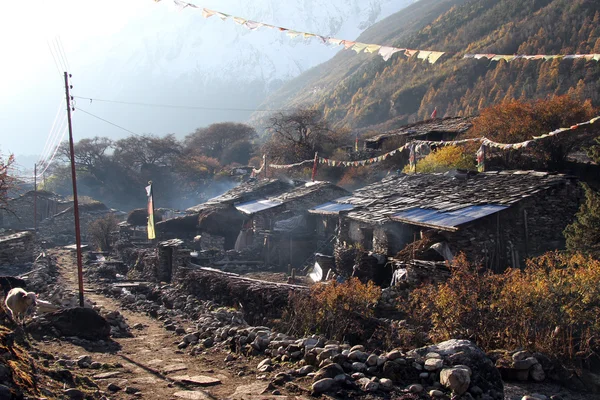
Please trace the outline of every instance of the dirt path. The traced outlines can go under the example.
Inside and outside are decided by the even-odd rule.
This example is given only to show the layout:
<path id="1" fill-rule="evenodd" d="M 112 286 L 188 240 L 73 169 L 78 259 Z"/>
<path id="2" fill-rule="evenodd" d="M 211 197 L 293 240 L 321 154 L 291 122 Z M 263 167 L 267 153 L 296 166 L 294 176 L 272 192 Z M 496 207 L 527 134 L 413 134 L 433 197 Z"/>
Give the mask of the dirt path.
<path id="1" fill-rule="evenodd" d="M 83 355 L 90 355 L 93 361 L 104 363 L 120 363 L 124 367 L 110 372 L 76 367 L 77 372 L 88 376 L 95 380 L 101 390 L 107 392 L 106 396 L 112 399 L 129 399 L 136 397 L 147 399 L 183 399 L 272 398 L 272 396 L 240 396 L 244 393 L 259 394 L 266 391 L 268 381 L 257 380 L 255 369 L 259 360 L 237 359 L 234 368 L 224 366 L 227 353 L 217 348 L 211 348 L 196 357 L 178 349 L 175 344 L 181 341 L 181 337 L 165 330 L 161 322 L 143 314 L 121 309 L 117 301 L 95 293 L 94 284 L 84 280 L 85 294 L 86 299 L 109 310 L 118 310 L 125 318 L 130 327 L 142 323 L 143 329 L 132 329 L 133 338 L 118 338 L 113 340 L 121 347 L 115 354 L 105 353 L 90 353 L 83 348 L 67 342 L 40 342 L 38 347 L 60 358 L 68 358 L 74 360 Z M 65 251 L 57 251 L 53 253 L 57 258 L 60 276 L 59 281 L 75 293 L 77 289 L 76 264 L 72 253 Z M 201 379 L 206 380 L 217 379 L 220 383 L 208 386 L 180 383 L 176 377 L 184 375 L 207 377 Z M 126 393 L 126 387 L 139 389 L 140 393 L 134 395 Z M 109 383 L 119 386 L 122 390 L 114 392 L 107 389 Z M 287 396 L 274 396 L 280 399 L 287 399 Z M 239 370 L 247 372 L 238 377 Z"/>

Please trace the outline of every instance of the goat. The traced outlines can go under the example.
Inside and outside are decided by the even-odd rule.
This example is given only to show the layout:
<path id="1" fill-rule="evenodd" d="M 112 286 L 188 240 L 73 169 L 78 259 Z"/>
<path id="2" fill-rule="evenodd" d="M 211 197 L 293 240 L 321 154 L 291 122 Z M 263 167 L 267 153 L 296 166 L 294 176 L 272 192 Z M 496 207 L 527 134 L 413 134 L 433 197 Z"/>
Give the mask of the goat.
<path id="1" fill-rule="evenodd" d="M 19 320 L 24 323 L 25 314 L 30 306 L 36 306 L 37 295 L 33 292 L 27 292 L 21 288 L 14 288 L 9 291 L 5 301 L 7 312 L 15 322 L 19 323 Z"/>

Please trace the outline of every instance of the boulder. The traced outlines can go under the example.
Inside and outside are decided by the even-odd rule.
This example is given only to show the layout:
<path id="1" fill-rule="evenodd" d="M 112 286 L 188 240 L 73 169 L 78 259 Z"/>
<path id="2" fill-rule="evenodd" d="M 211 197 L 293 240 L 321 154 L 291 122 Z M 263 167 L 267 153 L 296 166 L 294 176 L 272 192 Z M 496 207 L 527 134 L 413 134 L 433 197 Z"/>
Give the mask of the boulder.
<path id="1" fill-rule="evenodd" d="M 493 363 L 482 350 L 470 341 L 453 339 L 432 346 L 428 346 L 413 350 L 407 353 L 407 357 L 412 357 L 416 359 L 424 359 L 428 353 L 437 353 L 443 360 L 445 365 L 450 367 L 463 366 L 467 366 L 472 372 L 470 379 L 471 384 L 482 389 L 484 394 L 496 398 L 503 399 L 504 393 L 504 387 L 500 373 Z"/>
<path id="2" fill-rule="evenodd" d="M 322 393 L 330 391 L 336 386 L 336 383 L 334 379 L 330 378 L 324 378 L 313 383 L 312 388 L 313 392 L 316 393 Z"/>
<path id="3" fill-rule="evenodd" d="M 37 327 L 40 332 L 50 332 L 53 327 L 63 336 L 69 337 L 74 336 L 84 339 L 91 340 L 110 340 L 111 327 L 107 320 L 100 315 L 94 310 L 90 308 L 85 308 L 77 307 L 75 308 L 70 308 L 47 314 L 40 318 L 36 322 Z"/>
<path id="4" fill-rule="evenodd" d="M 534 364 L 529 371 L 530 376 L 533 381 L 537 382 L 541 382 L 545 380 L 545 373 L 541 364 Z"/>
<path id="5" fill-rule="evenodd" d="M 314 381 L 318 381 L 327 378 L 333 379 L 336 375 L 344 374 L 343 368 L 337 364 L 333 363 L 325 366 L 318 371 L 317 372 L 314 377 Z"/>
<path id="6" fill-rule="evenodd" d="M 459 368 L 453 367 L 455 368 L 447 368 L 442 370 L 440 374 L 440 383 L 447 388 L 451 390 L 454 394 L 459 395 L 463 394 L 468 390 L 470 383 L 470 373 L 468 369 Z"/>
<path id="7" fill-rule="evenodd" d="M 438 358 L 429 358 L 425 361 L 424 365 L 424 369 L 428 371 L 435 371 L 443 367 L 443 360 Z"/>

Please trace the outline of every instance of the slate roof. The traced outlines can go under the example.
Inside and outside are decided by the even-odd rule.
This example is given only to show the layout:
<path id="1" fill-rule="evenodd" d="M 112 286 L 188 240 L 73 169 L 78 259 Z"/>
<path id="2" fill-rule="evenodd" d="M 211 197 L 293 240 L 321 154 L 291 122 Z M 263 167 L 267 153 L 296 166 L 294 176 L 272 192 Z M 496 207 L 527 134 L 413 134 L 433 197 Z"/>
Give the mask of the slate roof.
<path id="1" fill-rule="evenodd" d="M 409 138 L 418 138 L 433 132 L 443 132 L 459 134 L 464 132 L 471 128 L 474 117 L 448 117 L 450 118 L 438 119 L 432 119 L 407 125 L 397 129 L 389 131 L 367 139 L 365 139 L 365 142 L 374 143 L 391 137 L 402 136 Z"/>
<path id="2" fill-rule="evenodd" d="M 532 171 L 493 171 L 489 172 L 468 174 L 449 173 L 397 175 L 386 177 L 381 181 L 364 187 L 355 191 L 352 196 L 335 200 L 340 204 L 354 204 L 355 208 L 346 214 L 349 218 L 373 224 L 380 224 L 391 221 L 392 216 L 408 210 L 418 208 L 441 211 L 446 213 L 468 208 L 468 207 L 488 204 L 509 207 L 528 197 L 558 185 L 564 184 L 575 178 L 566 175 Z"/>
<path id="3" fill-rule="evenodd" d="M 324 201 L 330 200 L 350 194 L 347 191 L 329 182 L 323 181 L 318 181 L 314 182 L 308 182 L 300 184 L 294 188 L 276 196 L 257 199 L 251 201 L 236 205 L 237 209 L 247 214 L 253 214 L 282 205 L 293 202 L 302 202 L 307 209 L 316 205 Z"/>
<path id="4" fill-rule="evenodd" d="M 192 213 L 196 213 L 213 207 L 242 202 L 248 202 L 256 199 L 269 197 L 278 195 L 287 191 L 294 187 L 293 182 L 287 182 L 276 179 L 256 179 L 245 182 L 229 190 L 223 194 L 214 198 L 210 199 L 206 202 L 187 209 L 186 211 Z"/>

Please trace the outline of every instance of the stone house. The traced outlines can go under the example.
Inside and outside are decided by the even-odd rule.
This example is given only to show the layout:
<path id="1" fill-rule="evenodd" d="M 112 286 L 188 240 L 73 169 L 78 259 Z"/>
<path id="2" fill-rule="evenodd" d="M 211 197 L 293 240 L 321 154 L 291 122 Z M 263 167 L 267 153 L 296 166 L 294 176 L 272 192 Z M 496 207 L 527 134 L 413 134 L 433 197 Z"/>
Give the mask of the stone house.
<path id="1" fill-rule="evenodd" d="M 314 227 L 308 224 L 307 210 L 324 201 L 331 200 L 350 193 L 328 182 L 315 182 L 285 181 L 273 179 L 260 179 L 246 182 L 216 198 L 187 210 L 188 215 L 166 220 L 156 224 L 161 240 L 177 237 L 191 242 L 194 237 L 200 236 L 200 248 L 204 250 L 215 249 L 226 250 L 235 249 L 240 251 L 251 247 L 267 263 L 296 265 L 306 255 L 315 251 Z"/>
<path id="2" fill-rule="evenodd" d="M 55 245 L 66 245 L 75 243 L 75 229 L 73 203 L 69 202 L 69 207 L 58 213 L 47 218 L 40 223 L 38 231 L 41 238 Z M 109 208 L 101 202 L 94 201 L 86 203 L 79 203 L 79 217 L 81 229 L 81 238 L 84 242 L 88 240 L 87 236 L 90 223 L 109 214 L 113 214 L 120 220 L 125 218 L 126 214 L 117 210 Z"/>
<path id="3" fill-rule="evenodd" d="M 295 186 L 293 182 L 286 182 L 275 179 L 251 179 L 206 202 L 187 209 L 185 215 L 167 218 L 156 224 L 157 234 L 161 240 L 179 238 L 192 243 L 197 235 L 201 235 L 201 240 L 196 244 L 200 249 L 233 249 L 244 217 L 232 206 L 236 204 L 270 196 L 276 196 Z"/>
<path id="4" fill-rule="evenodd" d="M 37 193 L 34 191 L 29 191 L 8 201 L 8 210 L 0 210 L 0 228 L 18 230 L 34 228 L 34 203 L 37 202 L 37 219 L 38 225 L 43 220 L 59 213 L 70 207 L 72 203 L 61 196 L 48 191 L 38 190 Z M 37 199 L 33 199 L 37 195 Z"/>
<path id="5" fill-rule="evenodd" d="M 501 270 L 508 266 L 520 267 L 524 258 L 537 255 L 549 250 L 564 248 L 563 230 L 573 219 L 582 198 L 582 192 L 574 177 L 564 175 L 530 171 L 511 171 L 475 173 L 458 173 L 454 171 L 449 173 L 394 175 L 355 191 L 352 195 L 321 205 L 309 211 L 317 217 L 317 225 L 327 226 L 332 224 L 337 216 L 337 245 L 342 246 L 355 246 L 391 257 L 423 235 L 435 233 L 444 247 L 449 248 L 451 254 L 465 253 L 469 258 L 495 270 Z M 446 259 L 453 257 L 446 252 Z"/>
<path id="6" fill-rule="evenodd" d="M 294 267 L 300 267 L 318 248 L 318 243 L 316 239 L 314 220 L 308 217 L 308 210 L 322 202 L 333 200 L 349 193 L 345 190 L 328 182 L 307 182 L 300 183 L 295 187 L 281 195 L 238 204 L 234 207 L 245 216 L 244 227 L 236 239 L 236 248 L 240 249 L 244 247 L 262 243 L 266 264 L 275 264 L 281 266 L 290 265 Z"/>
<path id="7" fill-rule="evenodd" d="M 453 140 L 460 134 L 465 132 L 472 127 L 473 117 L 449 117 L 447 118 L 426 120 L 411 124 L 368 138 L 364 141 L 364 150 L 382 150 L 385 142 L 396 139 L 403 139 L 407 141 L 415 139 L 420 140 L 442 141 Z"/>

